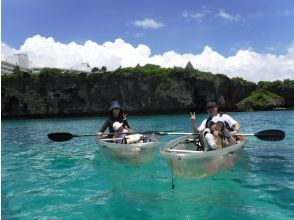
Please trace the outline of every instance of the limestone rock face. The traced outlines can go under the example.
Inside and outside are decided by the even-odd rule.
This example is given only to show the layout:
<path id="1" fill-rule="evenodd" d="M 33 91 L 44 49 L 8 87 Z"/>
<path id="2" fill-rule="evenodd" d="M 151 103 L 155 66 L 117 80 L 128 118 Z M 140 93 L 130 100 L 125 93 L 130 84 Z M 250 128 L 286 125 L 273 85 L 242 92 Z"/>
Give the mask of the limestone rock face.
<path id="1" fill-rule="evenodd" d="M 89 75 L 85 74 L 68 74 L 56 75 L 44 74 L 37 77 L 29 74 L 2 78 L 2 98 L 1 102 L 2 106 L 1 112 L 3 117 L 35 117 L 40 116 L 44 117 L 58 115 L 91 115 L 101 114 L 107 112 L 110 102 L 118 99 L 128 113 L 170 113 L 175 112 L 202 111 L 205 109 L 205 103 L 210 100 L 215 100 L 219 102 L 222 110 L 236 110 L 236 104 L 249 95 L 255 88 L 253 84 L 245 81 L 232 80 L 225 76 L 219 74 L 215 75 L 211 74 L 207 77 L 184 74 L 172 74 L 168 77 L 164 77 L 154 74 L 148 74 L 130 73 L 126 72 L 122 74 L 106 74 L 102 75 L 96 74 Z"/>

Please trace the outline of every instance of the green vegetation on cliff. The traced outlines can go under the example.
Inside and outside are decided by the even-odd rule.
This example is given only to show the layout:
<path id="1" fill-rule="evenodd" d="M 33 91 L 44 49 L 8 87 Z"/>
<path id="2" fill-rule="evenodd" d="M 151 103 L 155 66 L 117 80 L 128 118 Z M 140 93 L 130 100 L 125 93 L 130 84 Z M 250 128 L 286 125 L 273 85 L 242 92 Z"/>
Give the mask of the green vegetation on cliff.
<path id="1" fill-rule="evenodd" d="M 251 93 L 249 97 L 246 98 L 250 101 L 251 101 L 254 106 L 261 106 L 259 107 L 265 106 L 274 102 L 276 103 L 280 103 L 283 102 L 283 98 L 282 97 L 278 95 L 263 89 L 261 89 L 256 91 L 255 91 Z"/>
<path id="2" fill-rule="evenodd" d="M 284 98 L 276 94 L 264 89 L 256 89 L 258 90 L 252 92 L 248 97 L 244 99 L 240 102 L 237 105 L 239 111 L 243 111 L 260 110 L 272 109 L 272 108 L 285 105 L 284 104 Z"/>
<path id="3" fill-rule="evenodd" d="M 109 71 L 105 68 L 93 68 L 91 73 L 66 71 L 54 68 L 43 68 L 39 73 L 24 73 L 18 68 L 11 74 L 3 74 L 1 78 L 2 86 L 2 117 L 29 116 L 33 117 L 39 115 L 43 116 L 64 114 L 68 115 L 75 114 L 96 114 L 107 111 L 107 107 L 112 100 L 120 100 L 128 112 L 181 112 L 193 110 L 203 112 L 206 101 L 211 100 L 217 100 L 223 110 L 238 110 L 242 111 L 268 109 L 278 106 L 294 106 L 294 80 L 289 80 L 269 82 L 261 82 L 257 85 L 238 77 L 230 79 L 225 75 L 199 71 L 189 64 L 184 68 L 179 67 L 165 68 L 151 64 L 147 64 L 143 66 L 137 65 L 136 67 L 120 68 L 114 71 Z"/>
<path id="4" fill-rule="evenodd" d="M 265 89 L 272 92 L 284 97 L 285 105 L 287 107 L 293 107 L 294 99 L 294 80 L 287 79 L 282 81 L 279 80 L 271 82 L 263 81 L 259 82 L 258 85 L 259 88 Z"/>

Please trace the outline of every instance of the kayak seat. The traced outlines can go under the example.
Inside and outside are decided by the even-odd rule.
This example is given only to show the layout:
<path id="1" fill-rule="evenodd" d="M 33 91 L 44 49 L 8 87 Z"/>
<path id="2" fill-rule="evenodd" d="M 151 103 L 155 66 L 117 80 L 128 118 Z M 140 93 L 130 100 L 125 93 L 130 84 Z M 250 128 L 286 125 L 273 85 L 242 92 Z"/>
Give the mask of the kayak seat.
<path id="1" fill-rule="evenodd" d="M 196 151 L 204 151 L 204 147 L 202 146 L 204 146 L 201 140 L 201 135 L 197 134 L 198 135 L 195 135 L 194 139 L 194 143 L 196 146 Z"/>
<path id="2" fill-rule="evenodd" d="M 200 135 L 198 134 L 193 136 L 195 137 L 193 138 L 188 138 L 180 142 L 181 144 L 186 145 L 186 149 L 187 147 L 190 148 L 187 150 L 190 150 L 203 151 L 203 150 L 200 140 Z M 193 146 L 193 148 L 189 147 L 188 146 L 188 144 L 192 144 Z"/>

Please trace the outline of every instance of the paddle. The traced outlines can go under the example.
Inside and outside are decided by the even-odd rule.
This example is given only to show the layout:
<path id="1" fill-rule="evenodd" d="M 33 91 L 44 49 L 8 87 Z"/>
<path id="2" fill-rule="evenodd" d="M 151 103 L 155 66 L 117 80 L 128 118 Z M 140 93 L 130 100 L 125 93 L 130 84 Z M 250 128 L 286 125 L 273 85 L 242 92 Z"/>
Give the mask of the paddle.
<path id="1" fill-rule="evenodd" d="M 281 130 L 273 129 L 270 129 L 266 130 L 260 131 L 254 134 L 238 134 L 236 135 L 250 136 L 254 136 L 261 140 L 268 141 L 279 141 L 284 139 L 285 137 L 285 132 Z"/>
<path id="2" fill-rule="evenodd" d="M 285 132 L 281 130 L 273 129 L 270 129 L 266 130 L 260 131 L 254 134 L 238 134 L 236 135 L 245 136 L 254 136 L 261 140 L 268 141 L 278 141 L 283 140 L 285 136 Z M 161 135 L 196 135 L 201 133 L 193 133 L 175 132 L 163 132 L 157 131 L 159 132 L 155 132 L 152 134 Z"/>
<path id="3" fill-rule="evenodd" d="M 278 141 L 283 140 L 285 136 L 285 132 L 281 130 L 273 129 L 268 129 L 270 130 L 266 130 L 260 131 L 254 134 L 238 134 L 236 135 L 247 136 L 254 136 L 261 140 L 268 141 Z M 69 133 L 63 132 L 59 132 L 61 133 L 52 133 L 48 134 L 48 138 L 53 141 L 60 142 L 71 140 L 72 138 L 76 137 L 97 136 L 97 134 L 88 134 L 76 135 Z M 156 131 L 142 131 L 144 132 L 139 132 L 129 133 L 127 134 L 132 134 L 136 133 L 143 134 L 167 135 L 196 135 L 201 133 L 194 133 L 176 132 Z M 110 133 L 108 134 L 112 134 L 114 133 Z"/>
<path id="4" fill-rule="evenodd" d="M 47 135 L 50 140 L 57 142 L 61 142 L 70 140 L 75 137 L 79 137 L 92 136 L 97 136 L 97 134 L 88 134 L 76 135 L 69 133 L 63 132 L 59 132 L 61 133 L 50 133 Z"/>
<path id="5" fill-rule="evenodd" d="M 78 135 L 65 132 L 58 132 L 56 133 L 50 133 L 47 135 L 50 140 L 57 142 L 62 142 L 71 140 L 72 138 L 79 137 L 96 136 L 98 135 L 96 134 L 84 134 Z M 141 132 L 123 133 L 121 134 L 154 134 L 164 132 L 169 132 L 167 131 L 143 131 Z M 110 133 L 106 134 L 102 134 L 106 136 L 110 134 L 111 135 L 115 134 L 113 133 Z"/>

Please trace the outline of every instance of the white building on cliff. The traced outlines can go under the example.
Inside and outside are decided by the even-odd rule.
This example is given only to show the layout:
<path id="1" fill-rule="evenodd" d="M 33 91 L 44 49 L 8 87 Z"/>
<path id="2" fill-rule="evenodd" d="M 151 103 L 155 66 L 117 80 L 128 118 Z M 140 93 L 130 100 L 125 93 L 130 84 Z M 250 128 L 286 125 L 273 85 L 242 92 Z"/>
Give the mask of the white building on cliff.
<path id="1" fill-rule="evenodd" d="M 20 54 L 14 54 L 13 56 L 9 56 L 5 57 L 5 61 L 1 61 L 1 74 L 8 73 L 12 73 L 16 66 L 19 66 L 20 70 L 28 73 L 32 72 L 30 68 L 30 63 L 28 57 L 28 55 L 23 53 L 18 53 Z"/>
<path id="2" fill-rule="evenodd" d="M 30 67 L 32 66 L 27 54 L 23 53 L 19 53 L 17 54 L 12 55 L 14 56 L 9 56 L 5 57 L 5 60 L 1 60 L 1 74 L 7 74 L 12 73 L 17 66 L 19 67 L 21 71 L 29 73 L 35 72 L 39 72 L 43 67 Z M 79 73 L 80 72 L 91 72 L 92 69 L 88 63 L 84 62 L 79 65 L 81 66 L 76 66 L 76 68 L 72 69 L 62 69 L 60 70 L 66 71 Z"/>

